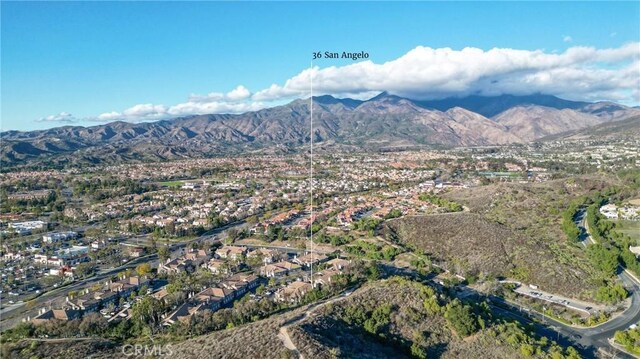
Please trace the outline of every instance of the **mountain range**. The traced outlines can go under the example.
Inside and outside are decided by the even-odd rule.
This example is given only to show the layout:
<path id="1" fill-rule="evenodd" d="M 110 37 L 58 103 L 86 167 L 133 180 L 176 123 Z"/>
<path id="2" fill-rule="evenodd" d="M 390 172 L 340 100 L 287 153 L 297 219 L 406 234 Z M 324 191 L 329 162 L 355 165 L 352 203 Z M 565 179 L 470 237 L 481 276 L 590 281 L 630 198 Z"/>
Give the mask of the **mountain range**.
<path id="1" fill-rule="evenodd" d="M 492 97 L 473 96 L 431 101 L 417 101 L 392 95 L 385 92 L 368 100 L 341 99 L 326 95 L 313 98 L 314 142 L 320 147 L 335 147 L 377 150 L 423 147 L 445 147 L 495 145 L 530 142 L 553 136 L 629 119 L 640 115 L 640 109 L 609 102 L 576 102 L 542 94 L 525 96 L 504 95 Z M 5 166 L 44 161 L 55 164 L 120 162 L 125 161 L 193 158 L 251 151 L 297 151 L 310 140 L 310 100 L 294 100 L 289 104 L 241 114 L 221 114 L 197 115 L 153 122 L 133 123 L 120 121 L 88 127 L 78 126 L 67 126 L 35 131 L 8 131 L 0 133 L 0 159 Z M 630 121 L 628 127 L 638 123 Z"/>

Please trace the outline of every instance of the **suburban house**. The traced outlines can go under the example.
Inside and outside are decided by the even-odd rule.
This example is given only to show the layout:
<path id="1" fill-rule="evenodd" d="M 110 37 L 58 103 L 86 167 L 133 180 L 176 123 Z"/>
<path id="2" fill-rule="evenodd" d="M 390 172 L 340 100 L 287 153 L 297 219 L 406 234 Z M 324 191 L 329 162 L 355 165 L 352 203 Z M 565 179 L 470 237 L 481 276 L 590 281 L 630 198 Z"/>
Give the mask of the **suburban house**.
<path id="1" fill-rule="evenodd" d="M 42 308 L 37 316 L 32 319 L 33 324 L 40 324 L 54 320 L 68 321 L 80 318 L 81 312 L 77 310 L 69 309 L 51 309 L 47 310 L 44 308 Z"/>
<path id="2" fill-rule="evenodd" d="M 201 266 L 201 265 L 209 259 L 209 256 L 206 251 L 201 249 L 202 250 L 194 250 L 187 253 L 183 256 L 184 259 L 189 260 L 197 267 Z"/>
<path id="3" fill-rule="evenodd" d="M 197 311 L 201 310 L 201 305 L 193 306 L 187 303 L 184 303 L 166 317 L 163 322 L 163 325 L 169 326 L 179 321 L 184 323 L 188 323 L 192 315 L 196 313 Z"/>
<path id="4" fill-rule="evenodd" d="M 146 284 L 149 282 L 147 278 L 141 278 L 137 276 L 133 276 L 129 277 L 124 277 L 120 280 L 116 282 L 108 282 L 107 285 L 108 289 L 114 292 L 117 292 L 121 297 L 125 297 L 130 295 L 132 291 L 137 291 L 141 286 Z"/>
<path id="5" fill-rule="evenodd" d="M 259 277 L 251 273 L 238 273 L 226 279 L 228 281 L 243 282 L 247 284 L 249 289 L 253 289 L 257 287 L 259 283 L 260 279 Z"/>
<path id="6" fill-rule="evenodd" d="M 327 261 L 327 265 L 339 271 L 341 271 L 348 267 L 351 263 L 351 261 L 340 258 L 334 258 L 334 259 Z"/>
<path id="7" fill-rule="evenodd" d="M 236 281 L 226 280 L 222 282 L 221 281 L 221 286 L 229 290 L 233 291 L 236 297 L 239 297 L 245 294 L 249 289 L 248 283 L 241 281 Z"/>
<path id="8" fill-rule="evenodd" d="M 206 268 L 210 270 L 213 274 L 229 274 L 231 271 L 231 264 L 221 259 L 211 258 L 206 265 Z"/>
<path id="9" fill-rule="evenodd" d="M 128 252 L 130 257 L 134 258 L 138 258 L 144 255 L 145 253 L 145 249 L 141 247 L 131 247 Z"/>
<path id="10" fill-rule="evenodd" d="M 235 297 L 235 293 L 233 290 L 225 288 L 221 288 L 211 287 L 213 288 L 209 288 L 210 292 L 212 295 L 220 298 L 222 302 L 222 305 L 230 303 Z"/>
<path id="11" fill-rule="evenodd" d="M 246 256 L 248 250 L 244 247 L 232 246 L 224 246 L 217 249 L 215 253 L 218 258 L 230 259 L 237 261 L 241 259 L 242 257 Z"/>
<path id="12" fill-rule="evenodd" d="M 66 301 L 74 310 L 82 310 L 84 314 L 98 311 L 102 307 L 111 304 L 115 305 L 117 300 L 119 299 L 119 295 L 114 292 L 104 292 L 100 291 L 92 292 L 88 289 L 86 289 L 83 295 L 73 298 L 67 297 Z"/>
<path id="13" fill-rule="evenodd" d="M 291 283 L 285 287 L 278 290 L 275 294 L 275 298 L 279 301 L 283 301 L 292 303 L 296 303 L 300 301 L 312 288 L 310 283 L 300 281 L 296 281 Z"/>
<path id="14" fill-rule="evenodd" d="M 116 282 L 109 281 L 105 283 L 104 289 L 100 291 L 92 291 L 88 288 L 84 289 L 78 296 L 73 298 L 69 297 L 66 298 L 66 303 L 70 305 L 72 309 L 81 310 L 85 313 L 96 312 L 101 308 L 111 304 L 115 305 L 120 298 L 129 296 L 133 292 L 137 290 L 149 281 L 145 278 L 136 277 L 123 278 Z"/>
<path id="15" fill-rule="evenodd" d="M 198 304 L 203 305 L 203 309 L 208 309 L 214 311 L 218 310 L 223 304 L 223 297 L 219 296 L 220 292 L 213 290 L 219 288 L 208 288 L 196 294 L 192 299 L 198 303 Z"/>
<path id="16" fill-rule="evenodd" d="M 334 278 L 342 272 L 332 268 L 328 268 L 318 272 L 314 275 L 313 282 L 313 286 L 315 287 L 328 285 L 332 283 Z"/>
<path id="17" fill-rule="evenodd" d="M 167 291 L 166 286 L 163 286 L 161 289 L 151 295 L 154 299 L 162 301 L 166 303 L 165 299 L 169 294 L 168 289 Z"/>
<path id="18" fill-rule="evenodd" d="M 266 265 L 260 268 L 260 274 L 267 277 L 282 277 L 288 275 L 289 273 L 294 272 L 301 269 L 300 265 L 286 261 L 284 261 Z"/>
<path id="19" fill-rule="evenodd" d="M 42 240 L 43 238 L 43 242 L 48 243 L 55 243 L 61 241 L 66 241 L 68 240 L 77 238 L 78 234 L 77 232 L 69 231 L 65 232 L 53 232 L 43 235 Z"/>
<path id="20" fill-rule="evenodd" d="M 306 268 L 308 268 L 313 265 L 317 265 L 317 264 L 327 260 L 329 258 L 328 257 L 322 254 L 314 253 L 310 253 L 308 254 L 303 256 L 297 257 L 297 256 L 291 261 L 298 264 Z"/>
<path id="21" fill-rule="evenodd" d="M 170 260 L 163 264 L 161 262 L 158 267 L 158 273 L 179 274 L 177 273 L 185 272 L 188 265 L 192 264 L 189 261 L 188 263 L 181 258 L 175 258 L 177 259 Z"/>
<path id="22" fill-rule="evenodd" d="M 273 262 L 278 255 L 278 252 L 275 250 L 264 248 L 260 248 L 250 252 L 247 254 L 247 258 L 261 258 L 263 263 L 266 265 L 267 264 L 273 263 Z"/>

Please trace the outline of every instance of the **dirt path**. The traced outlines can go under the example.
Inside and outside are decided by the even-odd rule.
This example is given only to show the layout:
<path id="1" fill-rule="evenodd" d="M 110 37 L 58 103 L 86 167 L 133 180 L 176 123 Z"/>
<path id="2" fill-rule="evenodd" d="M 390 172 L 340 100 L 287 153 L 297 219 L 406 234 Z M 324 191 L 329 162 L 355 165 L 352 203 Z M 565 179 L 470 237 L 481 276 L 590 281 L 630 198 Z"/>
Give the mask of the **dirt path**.
<path id="1" fill-rule="evenodd" d="M 304 359 L 304 356 L 300 352 L 296 346 L 291 339 L 288 332 L 288 327 L 301 322 L 306 319 L 317 310 L 325 305 L 337 302 L 346 298 L 352 294 L 355 289 L 356 288 L 352 288 L 347 290 L 340 295 L 336 297 L 310 305 L 304 313 L 299 315 L 288 321 L 279 329 L 278 337 L 282 340 L 285 347 L 290 350 L 294 351 L 300 359 Z"/>
<path id="2" fill-rule="evenodd" d="M 298 358 L 303 359 L 304 359 L 304 357 L 299 351 L 295 345 L 292 341 L 288 333 L 287 326 L 284 326 L 280 328 L 278 336 L 283 342 L 285 347 L 290 350 L 295 352 L 296 353 Z"/>

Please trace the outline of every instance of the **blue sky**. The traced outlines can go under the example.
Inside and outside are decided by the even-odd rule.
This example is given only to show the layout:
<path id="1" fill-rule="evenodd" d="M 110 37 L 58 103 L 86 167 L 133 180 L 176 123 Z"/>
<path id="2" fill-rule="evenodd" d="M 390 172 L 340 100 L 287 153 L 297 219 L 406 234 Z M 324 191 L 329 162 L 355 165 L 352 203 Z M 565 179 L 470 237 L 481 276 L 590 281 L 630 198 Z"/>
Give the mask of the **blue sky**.
<path id="1" fill-rule="evenodd" d="M 444 67 L 450 61 L 463 67 L 438 83 L 453 83 L 469 64 L 462 62 L 471 56 L 478 56 L 477 63 L 492 64 L 494 58 L 487 54 L 458 52 L 467 46 L 488 52 L 491 48 L 527 50 L 530 57 L 539 49 L 550 58 L 572 47 L 588 47 L 597 52 L 584 55 L 598 57 L 597 64 L 575 60 L 570 69 L 554 67 L 553 73 L 540 73 L 533 80 L 530 68 L 519 67 L 523 82 L 538 81 L 533 88 L 576 99 L 612 99 L 634 105 L 634 73 L 637 58 L 634 44 L 640 41 L 640 2 L 584 3 L 519 2 L 479 3 L 359 3 L 151 2 L 90 2 L 29 3 L 2 2 L 1 102 L 2 130 L 27 130 L 71 124 L 90 125 L 114 119 L 149 120 L 200 111 L 235 112 L 281 103 L 306 94 L 295 84 L 312 75 L 319 91 L 338 95 L 351 94 L 364 96 L 382 89 L 413 97 L 434 97 L 481 90 L 483 73 L 456 87 L 438 85 L 428 81 L 409 87 L 402 76 L 382 88 L 364 82 L 355 87 L 334 83 L 336 75 L 347 79 L 353 73 L 365 73 L 373 78 L 397 73 L 381 66 L 407 55 L 407 60 L 396 65 L 405 67 L 425 61 Z M 568 75 L 590 67 L 604 70 L 613 68 L 628 80 L 602 86 L 596 85 L 598 77 L 591 78 L 590 91 L 575 94 L 561 82 L 549 85 L 544 76 Z M 317 72 L 305 72 L 314 51 L 367 51 L 371 62 L 380 67 L 347 68 L 351 60 L 316 60 Z M 413 51 L 418 46 L 433 49 L 452 48 L 452 53 Z M 633 46 L 612 57 L 598 50 Z M 510 70 L 496 75 L 501 83 L 513 83 Z M 249 92 L 239 100 L 227 93 L 238 87 Z M 506 85 L 496 91 L 526 91 L 522 86 Z M 253 95 L 273 85 L 277 87 L 267 94 Z M 521 56 L 507 52 L 496 57 Z M 601 78 L 613 76 L 603 71 Z M 325 70 L 333 65 L 338 71 Z M 202 95 L 195 100 L 189 95 Z"/>

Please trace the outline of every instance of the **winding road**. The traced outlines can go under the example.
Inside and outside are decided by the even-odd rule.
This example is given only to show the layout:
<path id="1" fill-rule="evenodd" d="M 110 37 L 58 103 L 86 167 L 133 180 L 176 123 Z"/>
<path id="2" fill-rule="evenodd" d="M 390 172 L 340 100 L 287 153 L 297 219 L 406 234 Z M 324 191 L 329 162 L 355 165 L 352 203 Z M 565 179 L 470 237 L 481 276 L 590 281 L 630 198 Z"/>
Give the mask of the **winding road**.
<path id="1" fill-rule="evenodd" d="M 640 281 L 634 275 L 623 268 L 619 266 L 618 271 L 618 276 L 630 294 L 631 300 L 631 305 L 622 313 L 608 321 L 597 326 L 586 328 L 581 328 L 567 325 L 551 318 L 543 317 L 537 313 L 531 314 L 553 325 L 552 329 L 563 335 L 571 337 L 576 342 L 586 348 L 591 347 L 597 350 L 605 350 L 618 358 L 633 358 L 635 357 L 613 346 L 608 340 L 614 336 L 616 331 L 628 329 L 633 324 L 640 322 Z M 582 244 L 586 247 L 589 243 L 593 244 L 596 243 L 589 232 L 586 220 L 586 211 L 583 207 L 577 214 L 575 218 L 576 224 L 580 230 L 580 239 Z"/>

